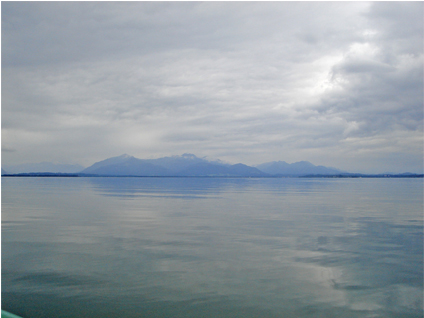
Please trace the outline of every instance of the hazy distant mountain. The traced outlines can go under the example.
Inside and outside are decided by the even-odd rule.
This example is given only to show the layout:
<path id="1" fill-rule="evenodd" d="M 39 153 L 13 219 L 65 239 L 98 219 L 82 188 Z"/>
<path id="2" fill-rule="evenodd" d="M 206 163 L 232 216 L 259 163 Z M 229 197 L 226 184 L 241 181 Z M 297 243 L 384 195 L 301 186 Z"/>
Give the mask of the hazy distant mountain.
<path id="1" fill-rule="evenodd" d="M 106 159 L 95 163 L 91 166 L 87 168 L 82 171 L 84 173 L 92 173 L 92 171 L 96 170 L 102 167 L 106 167 L 111 165 L 120 164 L 127 162 L 130 159 L 135 157 L 124 154 L 123 155 Z"/>
<path id="2" fill-rule="evenodd" d="M 229 174 L 229 168 L 225 166 L 221 165 L 217 165 L 212 163 L 205 162 L 202 162 L 189 166 L 182 170 L 177 172 L 177 175 L 182 176 L 228 176 Z"/>
<path id="3" fill-rule="evenodd" d="M 231 172 L 235 174 L 235 175 L 246 176 L 254 176 L 252 177 L 261 176 L 267 176 L 268 174 L 263 172 L 258 169 L 254 167 L 249 166 L 239 163 L 238 164 L 232 165 L 230 168 Z"/>
<path id="4" fill-rule="evenodd" d="M 1 170 L 1 175 L 7 174 L 7 173 L 2 167 Z"/>
<path id="5" fill-rule="evenodd" d="M 143 161 L 165 168 L 175 173 L 194 165 L 203 163 L 207 164 L 224 165 L 224 164 L 218 161 L 210 161 L 203 158 L 198 158 L 193 154 L 185 153 L 184 155 L 178 156 L 165 157 L 156 159 L 144 159 Z"/>
<path id="6" fill-rule="evenodd" d="M 168 169 L 158 166 L 137 158 L 125 154 L 125 155 L 114 157 L 98 162 L 80 172 L 88 175 L 89 174 L 120 176 L 130 175 L 133 176 L 168 176 L 172 174 Z"/>
<path id="7" fill-rule="evenodd" d="M 85 169 L 79 165 L 60 165 L 46 162 L 35 164 L 26 164 L 14 166 L 6 166 L 2 170 L 2 174 L 8 173 L 9 174 L 50 172 L 51 173 L 79 173 L 89 175 L 112 176 L 203 176 L 253 177 L 282 176 L 329 175 L 333 175 L 343 173 L 343 171 L 333 168 L 321 166 L 316 166 L 309 162 L 303 161 L 290 164 L 283 161 L 277 161 L 261 164 L 255 167 L 248 166 L 241 163 L 232 165 L 224 163 L 220 161 L 211 161 L 204 158 L 199 158 L 192 154 L 186 153 L 180 156 L 173 156 L 154 159 L 139 159 L 126 154 L 119 156 L 106 159 L 95 163 L 91 166 Z"/>
<path id="8" fill-rule="evenodd" d="M 121 176 L 125 175 L 140 176 L 266 176 L 266 174 L 253 167 L 240 164 L 233 165 L 225 164 L 219 161 L 209 161 L 203 158 L 199 158 L 192 154 L 184 154 L 181 156 L 176 156 L 153 159 L 138 159 L 128 155 L 124 155 L 107 159 L 96 163 L 81 172 L 86 174 L 109 175 L 117 175 Z"/>
<path id="9" fill-rule="evenodd" d="M 267 176 L 267 174 L 260 171 L 256 168 L 247 166 L 243 164 L 229 165 L 223 165 L 212 163 L 203 162 L 188 167 L 182 171 L 178 172 L 178 175 L 183 176 L 223 176 L 246 177 L 256 177 Z"/>
<path id="10" fill-rule="evenodd" d="M 85 168 L 79 164 L 74 165 L 66 164 L 55 164 L 48 162 L 42 162 L 40 163 L 32 163 L 6 166 L 2 167 L 7 173 L 12 174 L 22 173 L 41 172 L 64 173 L 75 173 L 79 172 Z"/>
<path id="11" fill-rule="evenodd" d="M 282 161 L 275 161 L 261 164 L 256 166 L 259 170 L 272 175 L 287 176 L 297 176 L 318 174 L 321 175 L 328 175 L 339 174 L 343 172 L 343 171 L 333 168 L 322 166 L 316 166 L 311 163 L 306 161 L 302 161 L 290 164 L 286 162 Z"/>

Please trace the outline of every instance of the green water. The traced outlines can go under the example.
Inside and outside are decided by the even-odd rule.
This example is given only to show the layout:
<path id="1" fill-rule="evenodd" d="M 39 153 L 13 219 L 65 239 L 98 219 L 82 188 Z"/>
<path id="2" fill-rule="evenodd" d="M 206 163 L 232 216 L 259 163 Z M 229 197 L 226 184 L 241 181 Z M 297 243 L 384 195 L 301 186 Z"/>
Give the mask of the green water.
<path id="1" fill-rule="evenodd" d="M 327 317 L 423 317 L 423 179 L 274 179 L 152 178 L 8 178 L 2 177 L 2 308 L 25 318 L 50 317 Z"/>

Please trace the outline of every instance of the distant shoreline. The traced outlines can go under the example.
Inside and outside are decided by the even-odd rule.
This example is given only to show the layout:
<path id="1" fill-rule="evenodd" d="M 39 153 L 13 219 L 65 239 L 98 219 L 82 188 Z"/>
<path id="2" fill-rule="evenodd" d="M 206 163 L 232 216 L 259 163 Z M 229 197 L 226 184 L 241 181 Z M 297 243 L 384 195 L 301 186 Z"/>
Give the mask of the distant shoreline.
<path id="1" fill-rule="evenodd" d="M 89 174 L 67 173 L 45 173 L 42 172 L 38 173 L 30 173 L 8 174 L 4 174 L 0 177 L 74 177 L 93 177 L 116 178 L 121 178 L 125 177 L 132 178 L 423 178 L 424 174 L 363 174 L 348 174 L 326 175 L 281 175 L 259 176 L 230 176 L 232 175 L 224 176 L 212 176 L 214 175 L 206 176 L 151 176 L 129 175 L 101 175 Z"/>

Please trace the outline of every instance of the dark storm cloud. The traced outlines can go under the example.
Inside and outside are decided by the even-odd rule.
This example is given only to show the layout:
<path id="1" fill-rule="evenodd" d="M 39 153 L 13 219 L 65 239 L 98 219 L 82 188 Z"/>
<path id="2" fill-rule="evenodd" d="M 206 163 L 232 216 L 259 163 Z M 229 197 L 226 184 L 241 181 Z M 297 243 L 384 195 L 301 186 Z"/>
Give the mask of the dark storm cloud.
<path id="1" fill-rule="evenodd" d="M 274 160 L 307 160 L 351 170 L 391 169 L 422 170 L 423 3 L 309 2 L 7 2 L 2 2 L 2 146 L 18 151 L 3 153 L 3 162 L 55 161 L 87 165 L 110 156 L 128 153 L 140 157 L 153 157 L 191 152 L 198 155 L 251 164 Z"/>

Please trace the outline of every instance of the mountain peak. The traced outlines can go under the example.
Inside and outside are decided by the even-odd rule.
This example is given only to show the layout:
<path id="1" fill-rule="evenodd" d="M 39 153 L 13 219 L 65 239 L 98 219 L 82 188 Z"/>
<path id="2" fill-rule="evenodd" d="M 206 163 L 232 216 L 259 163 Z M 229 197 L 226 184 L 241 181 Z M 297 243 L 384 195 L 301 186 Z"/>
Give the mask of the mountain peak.
<path id="1" fill-rule="evenodd" d="M 91 173 L 95 170 L 109 165 L 120 164 L 127 162 L 131 160 L 135 160 L 135 158 L 134 157 L 127 154 L 123 154 L 123 155 L 106 159 L 98 162 L 87 168 L 82 171 L 84 173 Z"/>
<path id="2" fill-rule="evenodd" d="M 193 154 L 188 153 L 184 153 L 181 157 L 187 159 L 198 159 L 198 157 Z"/>
<path id="3" fill-rule="evenodd" d="M 124 154 L 115 158 L 126 159 L 134 157 L 127 154 Z"/>
<path id="4" fill-rule="evenodd" d="M 295 165 L 301 165 L 307 167 L 315 167 L 315 165 L 314 165 L 308 161 L 301 161 L 293 163 Z"/>

